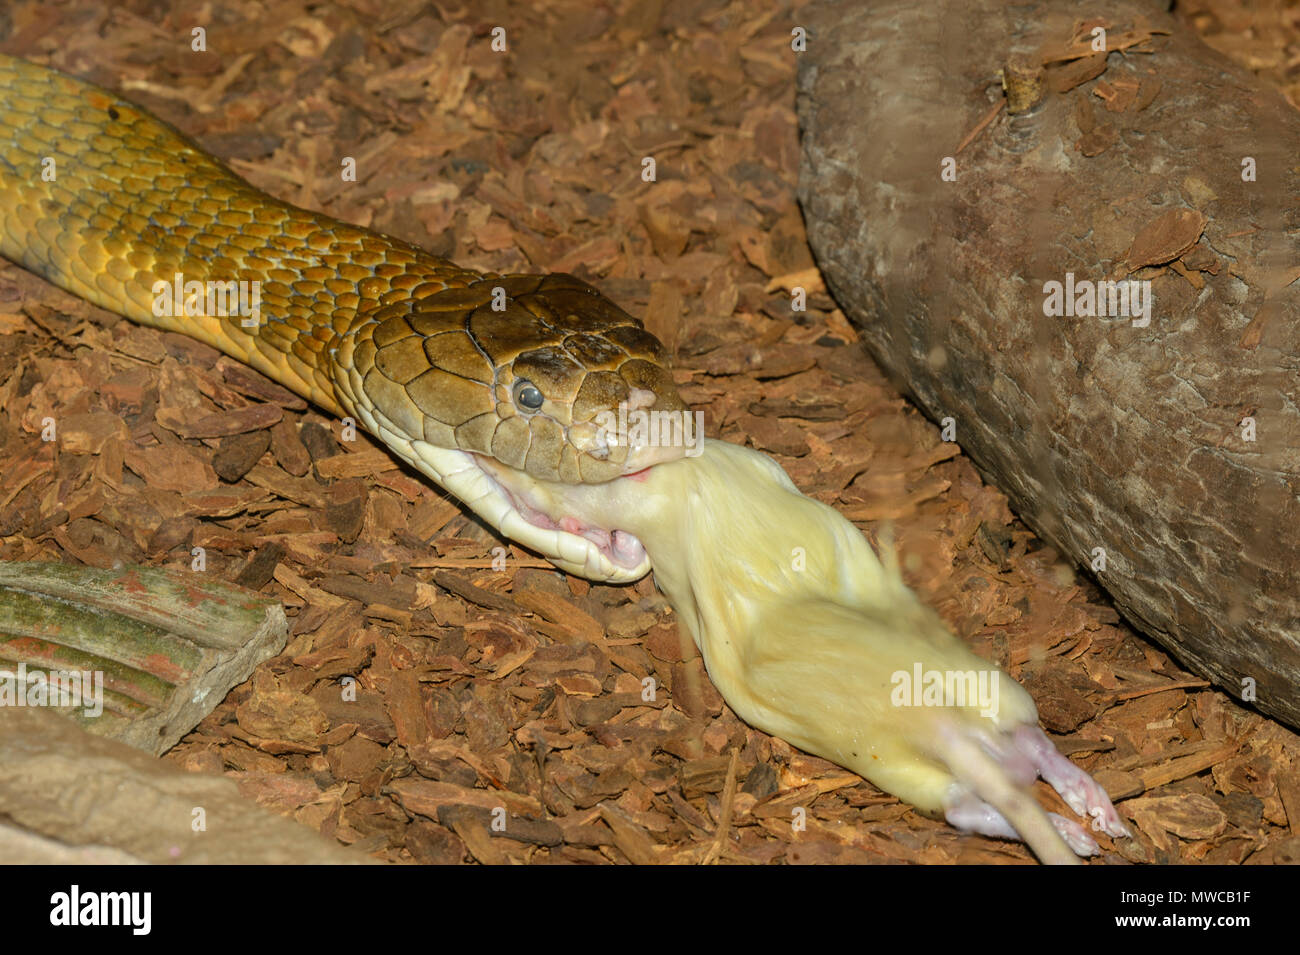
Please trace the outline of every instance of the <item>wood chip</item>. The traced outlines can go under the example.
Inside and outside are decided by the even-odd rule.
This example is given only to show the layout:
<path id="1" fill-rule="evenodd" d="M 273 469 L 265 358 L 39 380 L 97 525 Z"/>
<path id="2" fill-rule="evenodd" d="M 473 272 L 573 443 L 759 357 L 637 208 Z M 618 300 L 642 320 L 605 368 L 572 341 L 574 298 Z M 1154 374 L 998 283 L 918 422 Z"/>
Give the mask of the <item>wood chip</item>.
<path id="1" fill-rule="evenodd" d="M 1172 209 L 1149 222 L 1136 235 L 1126 257 L 1127 269 L 1129 273 L 1146 266 L 1165 264 L 1191 250 L 1199 240 L 1208 222 L 1207 217 L 1196 209 Z"/>

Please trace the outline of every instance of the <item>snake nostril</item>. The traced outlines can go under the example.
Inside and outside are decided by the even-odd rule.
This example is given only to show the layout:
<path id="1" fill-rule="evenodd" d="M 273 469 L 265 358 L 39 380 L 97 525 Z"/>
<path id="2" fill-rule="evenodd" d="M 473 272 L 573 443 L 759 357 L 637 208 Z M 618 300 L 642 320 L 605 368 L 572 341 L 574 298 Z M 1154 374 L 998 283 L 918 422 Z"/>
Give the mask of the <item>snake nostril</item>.
<path id="1" fill-rule="evenodd" d="M 515 404 L 523 411 L 530 413 L 540 410 L 544 402 L 544 396 L 538 388 L 526 379 L 521 379 L 514 383 L 512 394 Z"/>

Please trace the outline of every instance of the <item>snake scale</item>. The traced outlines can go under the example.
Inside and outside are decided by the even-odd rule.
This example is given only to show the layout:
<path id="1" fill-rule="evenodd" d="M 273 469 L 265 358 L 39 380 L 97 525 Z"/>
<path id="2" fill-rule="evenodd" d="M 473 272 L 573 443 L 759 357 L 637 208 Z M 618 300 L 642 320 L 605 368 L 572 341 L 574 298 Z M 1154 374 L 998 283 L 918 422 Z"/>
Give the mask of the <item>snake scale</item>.
<path id="1" fill-rule="evenodd" d="M 535 512 L 491 476 L 482 464 L 510 469 L 515 477 L 566 483 L 600 483 L 681 456 L 682 449 L 629 443 L 630 435 L 602 427 L 619 408 L 673 413 L 683 410 L 662 345 L 633 318 L 583 281 L 569 275 L 503 275 L 466 269 L 403 241 L 282 202 L 255 188 L 174 128 L 108 91 L 21 59 L 0 56 L 0 253 L 69 292 L 134 321 L 200 339 L 336 415 L 353 417 L 390 449 L 453 494 L 501 532 L 542 553 L 564 570 L 599 580 L 628 581 L 646 574 L 650 563 L 638 541 L 625 534 Z M 255 323 L 227 308 L 208 315 L 160 308 L 156 285 L 257 283 L 260 301 Z"/>

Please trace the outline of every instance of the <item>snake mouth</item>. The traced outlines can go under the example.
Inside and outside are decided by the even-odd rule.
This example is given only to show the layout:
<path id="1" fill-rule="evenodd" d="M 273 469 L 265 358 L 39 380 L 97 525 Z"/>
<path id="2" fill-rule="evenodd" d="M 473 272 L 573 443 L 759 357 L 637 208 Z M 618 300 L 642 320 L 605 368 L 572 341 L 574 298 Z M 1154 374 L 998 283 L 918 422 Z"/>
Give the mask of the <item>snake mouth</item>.
<path id="1" fill-rule="evenodd" d="M 554 504 L 530 476 L 484 455 L 472 453 L 468 456 L 498 494 L 504 497 L 511 510 L 499 526 L 510 536 L 539 550 L 563 569 L 600 580 L 617 581 L 640 579 L 649 569 L 648 555 L 639 538 L 624 530 L 602 526 L 574 513 L 556 513 Z M 525 535 L 514 532 L 515 516 L 540 533 L 550 546 L 541 546 L 524 539 Z M 602 559 L 595 562 L 599 569 L 599 574 L 592 574 L 592 560 L 583 558 L 580 569 L 573 569 L 579 549 L 586 551 L 594 547 Z"/>
<path id="2" fill-rule="evenodd" d="M 581 518 L 582 507 L 566 506 L 561 496 L 547 494 L 540 481 L 485 455 L 439 446 L 426 441 L 412 439 L 378 419 L 364 406 L 357 406 L 356 413 L 370 432 L 379 436 L 387 446 L 458 499 L 505 536 L 540 553 L 560 569 L 594 581 L 628 584 L 645 576 L 651 569 L 650 559 L 636 535 Z"/>
<path id="3" fill-rule="evenodd" d="M 637 536 L 615 528 L 604 527 L 563 509 L 564 504 L 547 495 L 535 478 L 485 455 L 439 447 L 425 442 L 400 440 L 389 444 L 401 449 L 403 456 L 508 538 L 537 551 L 562 570 L 597 582 L 628 583 L 644 577 L 651 569 L 649 557 Z"/>

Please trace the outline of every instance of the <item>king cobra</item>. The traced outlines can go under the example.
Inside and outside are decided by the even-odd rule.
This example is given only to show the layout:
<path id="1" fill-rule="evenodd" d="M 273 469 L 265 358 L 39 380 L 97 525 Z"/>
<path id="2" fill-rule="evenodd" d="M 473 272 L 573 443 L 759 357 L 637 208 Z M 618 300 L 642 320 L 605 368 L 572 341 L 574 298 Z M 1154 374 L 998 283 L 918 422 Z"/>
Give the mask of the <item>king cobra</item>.
<path id="1" fill-rule="evenodd" d="M 634 319 L 586 283 L 568 275 L 502 275 L 463 268 L 408 243 L 279 201 L 256 189 L 169 125 L 105 90 L 20 59 L 0 57 L 0 253 L 75 295 L 134 321 L 201 340 L 338 416 L 349 416 L 505 535 L 541 553 L 563 570 L 600 581 L 636 580 L 649 572 L 649 558 L 635 537 L 562 515 L 558 521 L 530 509 L 481 466 L 487 459 L 517 475 L 567 483 L 599 483 L 683 456 L 682 446 L 638 444 L 609 423 L 630 420 L 624 411 L 682 412 L 663 346 Z M 161 309 L 155 287 L 221 287 L 258 282 L 260 316 L 202 313 L 202 308 Z"/>
<path id="2" fill-rule="evenodd" d="M 400 241 L 277 201 L 252 187 L 172 128 L 106 91 L 20 60 L 0 58 L 0 252 L 65 289 L 135 321 L 199 338 L 333 413 L 353 416 L 388 446 L 495 526 L 572 573 L 609 581 L 636 580 L 650 566 L 728 704 L 749 723 L 843 765 L 957 827 L 1027 841 L 1043 861 L 1068 862 L 1100 850 L 1078 823 L 1043 812 L 1027 789 L 1041 775 L 1097 830 L 1119 837 L 1128 833 L 1102 787 L 1058 753 L 1038 726 L 1035 703 L 1013 680 L 990 699 L 925 708 L 893 686 L 900 674 L 939 672 L 1002 675 L 963 645 L 877 557 L 861 533 L 832 508 L 803 496 L 775 462 L 758 452 L 713 440 L 700 457 L 686 457 L 684 447 L 634 445 L 602 415 L 620 409 L 683 412 L 660 344 L 635 320 L 571 275 L 504 276 L 467 270 Z M 261 321 L 247 328 L 239 315 L 159 315 L 154 283 L 171 284 L 177 275 L 201 282 L 257 281 L 262 289 Z"/>

